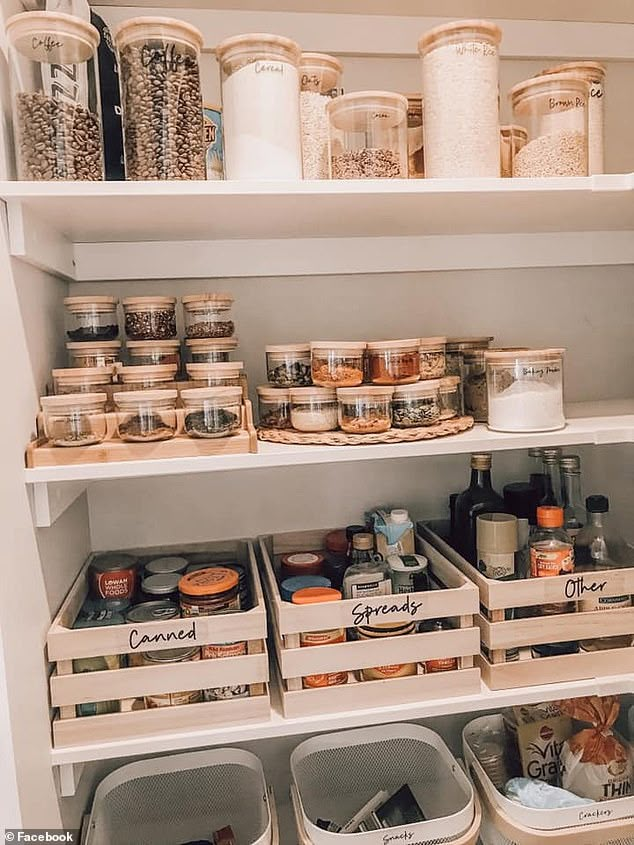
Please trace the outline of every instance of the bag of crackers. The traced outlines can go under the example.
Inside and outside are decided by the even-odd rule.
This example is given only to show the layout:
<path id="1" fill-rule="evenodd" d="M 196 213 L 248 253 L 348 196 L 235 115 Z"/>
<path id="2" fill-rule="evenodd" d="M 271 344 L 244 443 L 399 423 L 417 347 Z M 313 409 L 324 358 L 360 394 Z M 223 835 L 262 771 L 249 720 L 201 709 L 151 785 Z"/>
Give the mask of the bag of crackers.
<path id="1" fill-rule="evenodd" d="M 614 732 L 613 727 L 619 715 L 620 704 L 617 696 L 599 697 L 590 697 L 566 700 L 559 702 L 562 712 L 574 719 L 591 725 L 572 736 L 564 742 L 561 752 L 561 786 L 579 796 L 597 801 L 605 801 L 632 795 L 633 775 L 632 748 Z"/>

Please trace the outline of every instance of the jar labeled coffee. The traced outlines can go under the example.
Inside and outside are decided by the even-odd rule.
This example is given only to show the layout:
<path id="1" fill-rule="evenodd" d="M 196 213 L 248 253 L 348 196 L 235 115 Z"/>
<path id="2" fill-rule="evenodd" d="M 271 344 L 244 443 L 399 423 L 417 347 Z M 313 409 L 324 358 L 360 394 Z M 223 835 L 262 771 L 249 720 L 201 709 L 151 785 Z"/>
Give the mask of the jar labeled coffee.
<path id="1" fill-rule="evenodd" d="M 199 62 L 203 41 L 202 34 L 194 27 L 182 21 L 164 17 L 144 17 L 129 20 L 120 25 L 114 36 L 119 55 L 126 170 L 127 178 L 133 180 L 205 180 L 206 171 L 203 132 L 203 114 Z"/>

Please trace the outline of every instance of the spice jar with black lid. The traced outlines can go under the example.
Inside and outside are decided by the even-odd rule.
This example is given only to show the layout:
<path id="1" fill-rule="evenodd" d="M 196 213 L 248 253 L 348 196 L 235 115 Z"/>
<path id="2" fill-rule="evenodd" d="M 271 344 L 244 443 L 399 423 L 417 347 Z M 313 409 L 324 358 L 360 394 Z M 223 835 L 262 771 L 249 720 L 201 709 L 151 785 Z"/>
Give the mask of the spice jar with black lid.
<path id="1" fill-rule="evenodd" d="M 110 296 L 84 296 L 66 297 L 63 301 L 70 318 L 71 325 L 66 333 L 70 341 L 81 342 L 114 340 L 118 337 L 119 331 L 117 312 L 118 298 Z"/>
<path id="2" fill-rule="evenodd" d="M 161 296 L 141 296 L 122 299 L 124 314 L 126 335 L 129 340 L 162 340 L 171 339 L 177 337 L 176 314 L 175 310 L 176 302 L 175 297 Z"/>
<path id="3" fill-rule="evenodd" d="M 182 299 L 184 309 L 185 327 L 186 336 L 191 339 L 206 338 L 225 338 L 233 336 L 235 329 L 234 323 L 230 313 L 234 300 L 230 294 L 222 293 L 204 293 L 185 296 Z"/>

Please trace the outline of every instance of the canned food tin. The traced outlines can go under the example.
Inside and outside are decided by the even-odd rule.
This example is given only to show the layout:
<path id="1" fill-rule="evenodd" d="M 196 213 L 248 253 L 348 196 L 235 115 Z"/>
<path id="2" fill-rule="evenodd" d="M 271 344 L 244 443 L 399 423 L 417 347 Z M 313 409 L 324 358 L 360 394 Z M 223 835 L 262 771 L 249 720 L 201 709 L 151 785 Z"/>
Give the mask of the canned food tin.
<path id="1" fill-rule="evenodd" d="M 89 568 L 89 578 L 91 591 L 94 598 L 101 599 L 126 599 L 131 601 L 134 597 L 137 583 L 138 561 L 136 557 L 126 554 L 110 553 L 96 555 L 91 562 Z"/>
<path id="2" fill-rule="evenodd" d="M 198 661 L 201 657 L 199 648 L 189 648 L 185 649 L 171 649 L 149 652 L 145 652 L 143 656 L 143 666 L 162 665 L 192 661 Z M 145 704 L 148 709 L 169 706 L 174 706 L 201 702 L 203 699 L 202 690 L 193 690 L 158 694 L 145 696 Z"/>

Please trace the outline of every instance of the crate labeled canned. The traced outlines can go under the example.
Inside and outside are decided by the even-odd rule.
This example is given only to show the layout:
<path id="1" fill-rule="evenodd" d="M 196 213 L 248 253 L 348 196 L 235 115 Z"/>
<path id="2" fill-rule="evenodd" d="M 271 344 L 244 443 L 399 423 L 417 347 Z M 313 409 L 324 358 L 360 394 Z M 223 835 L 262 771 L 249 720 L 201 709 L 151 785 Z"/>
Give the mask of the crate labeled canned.
<path id="1" fill-rule="evenodd" d="M 237 540 L 173 547 L 147 548 L 123 552 L 91 554 L 54 619 L 47 636 L 48 660 L 54 665 L 50 680 L 51 705 L 54 709 L 53 738 L 55 747 L 66 747 L 95 742 L 161 734 L 175 730 L 200 729 L 213 725 L 265 719 L 270 715 L 268 656 L 266 650 L 267 621 L 264 600 L 252 542 Z M 232 589 L 237 598 L 209 616 L 205 610 L 187 608 L 183 600 L 154 600 L 145 592 L 169 590 L 170 575 L 156 574 L 147 577 L 149 561 L 181 561 L 181 569 L 225 574 L 240 573 Z M 125 603 L 136 577 L 132 562 L 127 570 L 125 561 L 145 562 L 142 601 L 131 606 Z M 179 582 L 180 574 L 172 576 L 172 590 Z M 115 555 L 120 562 L 117 569 L 110 565 Z M 97 591 L 106 601 L 93 599 Z M 104 614 L 112 614 L 105 623 Z"/>
<path id="2" fill-rule="evenodd" d="M 309 531 L 259 537 L 259 544 L 265 590 L 269 607 L 273 641 L 281 682 L 282 705 L 285 716 L 311 715 L 330 710 L 351 709 L 384 705 L 473 694 L 480 692 L 480 676 L 472 661 L 479 650 L 479 635 L 472 619 L 478 608 L 477 589 L 424 539 L 419 540 L 418 551 L 428 558 L 429 589 L 405 593 L 346 599 L 298 604 L 282 596 L 282 558 L 289 555 L 320 557 L 324 554 L 326 531 Z"/>

